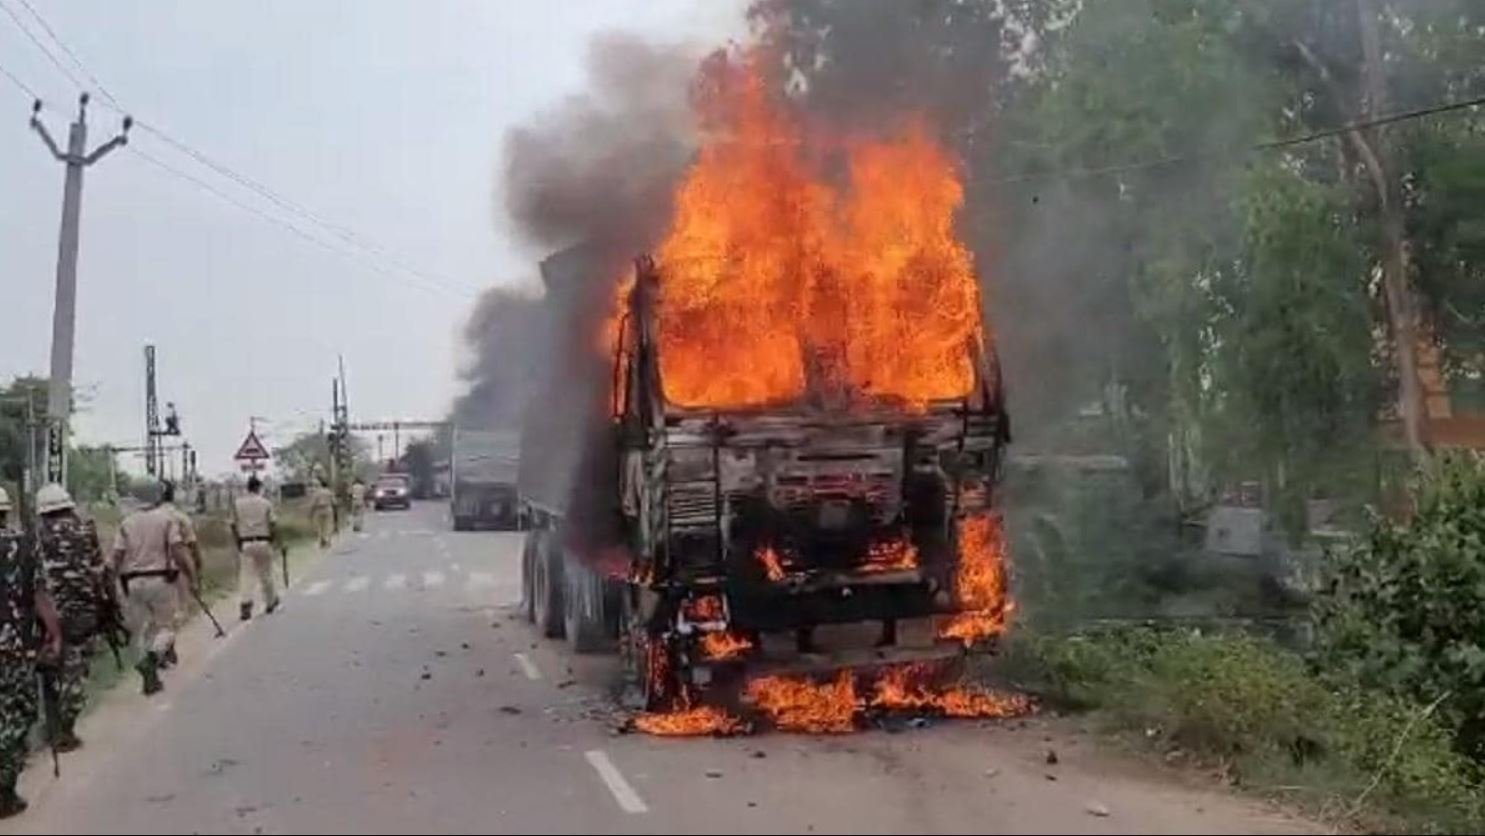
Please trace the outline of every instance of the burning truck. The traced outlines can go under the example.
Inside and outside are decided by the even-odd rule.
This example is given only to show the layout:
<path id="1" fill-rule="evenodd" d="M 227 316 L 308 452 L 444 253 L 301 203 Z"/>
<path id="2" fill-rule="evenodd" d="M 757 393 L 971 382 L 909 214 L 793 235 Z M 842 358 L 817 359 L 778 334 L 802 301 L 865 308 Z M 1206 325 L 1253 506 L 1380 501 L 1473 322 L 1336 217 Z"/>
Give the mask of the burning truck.
<path id="1" fill-rule="evenodd" d="M 993 646 L 1010 612 L 1004 537 L 995 493 L 1009 431 L 994 344 L 986 330 L 972 257 L 953 231 L 963 194 L 955 164 L 919 119 L 884 138 L 840 139 L 825 155 L 769 91 L 755 60 L 725 56 L 704 71 L 697 109 L 704 144 L 676 192 L 668 232 L 653 256 L 640 256 L 598 316 L 575 315 L 585 288 L 614 286 L 612 266 L 577 247 L 543 263 L 549 306 L 567 316 L 552 331 L 577 337 L 596 386 L 572 409 L 572 376 L 549 374 L 546 394 L 533 398 L 522 439 L 520 491 L 528 536 L 522 566 L 525 614 L 550 638 L 565 637 L 578 652 L 618 649 L 645 729 L 662 734 L 736 731 L 736 712 L 751 707 L 782 728 L 839 732 L 870 708 L 930 709 L 960 717 L 1007 714 L 1025 707 L 1017 698 L 942 690 L 935 680 L 968 652 Z M 581 437 L 574 450 L 552 442 Z"/>

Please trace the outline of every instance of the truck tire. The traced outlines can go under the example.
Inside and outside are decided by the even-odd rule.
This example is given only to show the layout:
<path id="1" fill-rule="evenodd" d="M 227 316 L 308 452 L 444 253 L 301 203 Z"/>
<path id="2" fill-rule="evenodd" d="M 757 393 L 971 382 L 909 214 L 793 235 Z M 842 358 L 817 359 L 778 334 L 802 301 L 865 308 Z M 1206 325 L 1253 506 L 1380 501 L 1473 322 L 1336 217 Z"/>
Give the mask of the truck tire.
<path id="1" fill-rule="evenodd" d="M 534 578 L 535 554 L 537 542 L 540 532 L 534 530 L 524 538 L 520 570 L 521 576 L 521 597 L 520 608 L 523 618 L 529 623 L 535 623 L 535 596 Z"/>
<path id="2" fill-rule="evenodd" d="M 469 531 L 471 526 L 468 518 L 457 515 L 453 517 L 453 530 L 458 532 Z"/>
<path id="3" fill-rule="evenodd" d="M 611 648 L 610 609 L 607 599 L 605 579 L 574 556 L 567 555 L 563 573 L 563 593 L 564 633 L 574 653 L 585 654 L 601 653 Z"/>
<path id="4" fill-rule="evenodd" d="M 560 552 L 555 546 L 555 538 L 551 532 L 543 532 L 534 549 L 533 562 L 533 591 L 534 621 L 539 631 L 546 638 L 559 639 L 563 637 L 564 626 L 562 561 Z"/>

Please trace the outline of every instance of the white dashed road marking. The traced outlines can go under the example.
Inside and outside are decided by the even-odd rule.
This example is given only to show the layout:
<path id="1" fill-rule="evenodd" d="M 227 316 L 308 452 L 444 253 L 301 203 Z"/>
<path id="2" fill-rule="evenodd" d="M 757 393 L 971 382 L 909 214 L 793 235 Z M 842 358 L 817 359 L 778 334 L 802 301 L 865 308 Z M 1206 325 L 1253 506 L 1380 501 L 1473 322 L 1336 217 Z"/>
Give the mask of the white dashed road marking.
<path id="1" fill-rule="evenodd" d="M 321 580 L 311 584 L 302 591 L 302 594 L 308 596 L 316 596 L 321 594 L 327 590 L 330 586 L 332 582 L 325 580 Z"/>
<path id="2" fill-rule="evenodd" d="M 540 671 L 526 654 L 521 652 L 516 652 L 513 655 L 528 679 L 533 681 L 540 680 L 542 676 Z"/>
<path id="3" fill-rule="evenodd" d="M 344 588 L 346 592 L 358 592 L 366 589 L 369 585 L 370 579 L 365 576 L 356 576 L 348 581 Z"/>
<path id="4" fill-rule="evenodd" d="M 426 588 L 435 588 L 440 586 L 445 582 L 445 577 L 443 573 L 438 571 L 427 571 L 422 574 L 422 585 Z"/>
<path id="5" fill-rule="evenodd" d="M 405 574 L 398 573 L 388 576 L 385 580 L 383 584 L 384 589 L 391 590 L 401 589 L 405 586 L 407 579 Z"/>
<path id="6" fill-rule="evenodd" d="M 630 814 L 639 814 L 648 812 L 648 807 L 603 750 L 591 750 L 585 753 L 585 757 L 598 774 L 623 811 Z"/>

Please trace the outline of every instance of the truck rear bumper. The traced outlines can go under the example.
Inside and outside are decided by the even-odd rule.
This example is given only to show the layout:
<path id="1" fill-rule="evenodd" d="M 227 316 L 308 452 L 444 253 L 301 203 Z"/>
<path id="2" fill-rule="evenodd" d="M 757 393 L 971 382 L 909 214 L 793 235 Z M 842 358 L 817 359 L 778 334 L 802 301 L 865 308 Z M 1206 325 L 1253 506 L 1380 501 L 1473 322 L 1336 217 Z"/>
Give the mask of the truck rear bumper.
<path id="1" fill-rule="evenodd" d="M 936 576 L 911 570 L 901 573 L 818 578 L 800 584 L 735 584 L 727 591 L 731 626 L 735 628 L 768 632 L 826 625 L 922 618 L 953 613 L 954 603 L 946 585 Z"/>

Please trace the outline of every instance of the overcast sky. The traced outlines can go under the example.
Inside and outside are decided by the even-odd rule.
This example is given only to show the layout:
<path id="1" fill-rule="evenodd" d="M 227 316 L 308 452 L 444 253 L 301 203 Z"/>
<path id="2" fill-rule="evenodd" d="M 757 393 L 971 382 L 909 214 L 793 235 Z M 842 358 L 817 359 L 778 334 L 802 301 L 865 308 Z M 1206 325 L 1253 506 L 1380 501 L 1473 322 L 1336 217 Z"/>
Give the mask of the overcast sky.
<path id="1" fill-rule="evenodd" d="M 384 275 L 360 258 L 334 253 L 152 165 L 139 151 L 277 216 L 284 212 L 136 127 L 129 146 L 87 170 L 81 239 L 75 383 L 88 402 L 74 424 L 83 443 L 140 444 L 143 430 L 143 344 L 157 344 L 160 401 L 175 401 L 205 473 L 223 472 L 252 415 L 266 417 L 270 445 L 327 417 L 337 351 L 345 355 L 353 419 L 440 417 L 457 389 L 458 329 L 480 288 L 531 276 L 537 256 L 513 239 L 495 191 L 505 129 L 582 88 L 587 41 L 597 32 L 620 30 L 718 44 L 741 33 L 740 0 L 211 0 L 28 1 L 104 86 L 138 118 L 392 254 L 430 278 Z M 28 128 L 29 97 L 0 75 L 0 378 L 47 371 L 63 170 Z M 0 7 L 0 65 L 43 95 L 46 123 L 63 144 L 78 90 L 21 32 Z M 120 120 L 96 95 L 89 119 L 92 146 L 112 135 Z M 20 0 L 0 0 L 49 44 Z M 342 249 L 348 245 L 302 219 L 297 225 Z"/>

